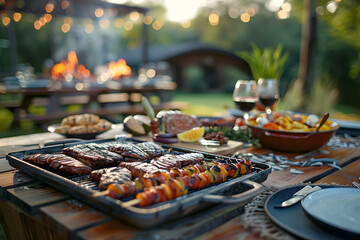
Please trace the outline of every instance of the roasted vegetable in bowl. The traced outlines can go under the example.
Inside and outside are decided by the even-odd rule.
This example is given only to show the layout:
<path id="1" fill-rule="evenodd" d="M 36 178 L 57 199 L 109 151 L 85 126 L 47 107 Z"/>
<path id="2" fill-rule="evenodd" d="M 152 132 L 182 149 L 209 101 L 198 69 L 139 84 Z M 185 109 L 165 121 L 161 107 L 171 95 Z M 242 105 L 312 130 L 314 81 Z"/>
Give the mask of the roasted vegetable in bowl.
<path id="1" fill-rule="evenodd" d="M 254 118 L 249 119 L 247 126 L 251 129 L 252 135 L 258 139 L 262 146 L 276 150 L 290 152 L 305 152 L 318 149 L 325 145 L 330 139 L 339 127 L 338 124 L 327 120 L 324 125 L 320 127 L 319 131 L 316 130 L 322 119 L 314 115 L 292 114 L 288 112 L 273 113 L 272 118 L 265 115 L 260 115 Z"/>
<path id="2" fill-rule="evenodd" d="M 312 114 L 308 115 L 302 114 L 293 114 L 289 112 L 276 112 L 270 117 L 265 114 L 261 114 L 257 116 L 250 118 L 247 125 L 258 127 L 274 130 L 286 131 L 295 132 L 315 132 L 317 129 L 322 119 L 316 115 Z M 336 123 L 328 120 L 320 127 L 319 131 L 327 131 L 336 129 L 340 126 Z"/>

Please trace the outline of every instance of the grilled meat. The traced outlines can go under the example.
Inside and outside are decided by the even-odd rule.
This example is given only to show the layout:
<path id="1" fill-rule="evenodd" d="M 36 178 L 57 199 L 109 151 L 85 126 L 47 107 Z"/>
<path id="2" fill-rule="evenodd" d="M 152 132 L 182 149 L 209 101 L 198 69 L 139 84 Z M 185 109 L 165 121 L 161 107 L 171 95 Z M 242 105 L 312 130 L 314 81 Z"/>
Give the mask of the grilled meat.
<path id="1" fill-rule="evenodd" d="M 195 164 L 204 160 L 204 155 L 199 153 L 185 153 L 187 154 L 175 155 L 167 154 L 163 156 L 159 157 L 156 158 L 151 161 L 151 163 L 160 169 L 163 169 L 169 171 L 170 169 L 175 167 L 180 168 L 191 164 Z"/>
<path id="2" fill-rule="evenodd" d="M 63 153 L 67 155 L 77 159 L 77 155 L 82 152 L 86 152 L 88 151 L 101 149 L 102 148 L 98 145 L 94 143 L 87 143 L 89 144 L 74 145 L 76 146 L 67 147 L 62 150 Z"/>
<path id="3" fill-rule="evenodd" d="M 146 173 L 152 173 L 156 172 L 161 171 L 161 170 L 152 164 L 148 163 L 130 162 L 122 162 L 121 164 L 120 162 L 120 167 L 122 167 L 126 168 L 130 170 L 133 178 L 141 177 L 142 176 Z"/>
<path id="4" fill-rule="evenodd" d="M 131 158 L 138 159 L 138 161 L 142 161 L 150 158 L 149 154 L 148 154 L 139 147 L 137 145 L 129 143 L 123 142 L 121 142 L 109 147 L 109 150 L 116 153 L 121 154 L 122 156 Z"/>
<path id="5" fill-rule="evenodd" d="M 93 170 L 90 174 L 90 178 L 94 180 L 95 181 L 99 181 L 102 175 L 108 172 L 110 172 L 117 168 L 118 167 L 112 167 L 108 168 L 104 168 L 96 170 Z"/>
<path id="6" fill-rule="evenodd" d="M 165 150 L 159 145 L 155 143 L 151 142 L 143 142 L 135 145 L 145 152 L 150 156 L 150 158 L 161 156 L 165 154 Z"/>
<path id="7" fill-rule="evenodd" d="M 50 166 L 52 168 L 60 171 L 65 173 L 74 174 L 85 175 L 90 173 L 92 169 L 88 166 L 77 160 L 64 154 L 35 154 L 33 155 L 25 155 L 23 159 L 25 161 L 37 164 L 46 165 Z"/>
<path id="8" fill-rule="evenodd" d="M 69 147 L 63 149 L 63 153 L 64 153 L 75 158 L 94 169 L 98 169 L 111 166 L 117 165 L 123 160 L 122 156 L 116 153 L 103 149 L 99 145 L 91 143 L 93 144 L 88 144 Z"/>
<path id="9" fill-rule="evenodd" d="M 120 184 L 125 183 L 131 181 L 131 173 L 128 169 L 120 167 L 118 167 L 110 171 L 105 172 L 107 173 L 102 174 L 99 183 L 99 189 L 104 190 L 106 189 L 109 184 L 115 183 Z"/>

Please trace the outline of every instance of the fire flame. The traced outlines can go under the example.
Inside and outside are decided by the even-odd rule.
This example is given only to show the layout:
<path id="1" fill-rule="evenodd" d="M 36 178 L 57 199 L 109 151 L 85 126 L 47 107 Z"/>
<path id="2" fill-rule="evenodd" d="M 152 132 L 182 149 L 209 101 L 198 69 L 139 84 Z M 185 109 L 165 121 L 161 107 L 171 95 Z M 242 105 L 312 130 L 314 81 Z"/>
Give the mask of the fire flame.
<path id="1" fill-rule="evenodd" d="M 131 75 L 131 68 L 127 65 L 125 60 L 123 59 L 118 59 L 120 60 L 110 62 L 108 65 L 108 70 L 111 75 L 114 79 L 118 79 L 122 77 L 126 77 Z"/>
<path id="2" fill-rule="evenodd" d="M 85 65 L 79 64 L 78 66 L 78 59 L 75 51 L 70 51 L 67 56 L 67 60 L 62 60 L 61 62 L 54 65 L 51 70 L 53 79 L 61 80 L 65 80 L 66 75 L 70 74 L 74 79 L 88 78 L 91 74 L 90 70 L 86 69 Z M 110 62 L 108 65 L 108 71 L 113 79 L 119 79 L 122 77 L 127 77 L 131 75 L 131 69 L 126 63 L 125 59 L 118 59 L 120 60 Z"/>
<path id="3" fill-rule="evenodd" d="M 70 51 L 67 56 L 67 60 L 63 60 L 59 63 L 55 64 L 52 68 L 52 75 L 53 79 L 64 79 L 67 74 L 70 74 L 76 79 L 86 78 L 90 76 L 90 70 L 86 69 L 86 68 L 83 64 L 78 65 L 78 59 L 76 54 L 75 51 Z"/>

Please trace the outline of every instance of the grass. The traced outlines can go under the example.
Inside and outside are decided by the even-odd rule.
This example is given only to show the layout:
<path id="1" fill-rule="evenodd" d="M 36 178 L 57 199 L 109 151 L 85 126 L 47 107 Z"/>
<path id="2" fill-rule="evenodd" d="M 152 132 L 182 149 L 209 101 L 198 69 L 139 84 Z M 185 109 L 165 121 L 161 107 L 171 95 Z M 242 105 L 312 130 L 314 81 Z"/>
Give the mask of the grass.
<path id="1" fill-rule="evenodd" d="M 178 101 L 189 102 L 189 108 L 182 111 L 186 114 L 193 114 L 199 116 L 211 116 L 220 117 L 228 114 L 227 110 L 231 108 L 235 108 L 231 93 L 192 93 L 176 92 L 173 97 L 173 101 Z M 26 122 L 22 123 L 19 129 L 13 129 L 9 130 L 10 125 L 13 118 L 11 112 L 4 108 L 0 108 L 0 138 L 34 133 L 41 131 L 35 128 L 31 122 Z M 360 121 L 360 109 L 354 107 L 342 105 L 337 105 L 331 109 L 330 114 L 331 118 L 354 120 Z M 281 100 L 276 110 L 292 110 L 290 109 L 286 109 L 286 105 Z M 43 109 L 33 107 L 33 112 L 39 113 L 43 111 Z M 72 110 L 70 106 L 68 109 L 70 115 Z"/>

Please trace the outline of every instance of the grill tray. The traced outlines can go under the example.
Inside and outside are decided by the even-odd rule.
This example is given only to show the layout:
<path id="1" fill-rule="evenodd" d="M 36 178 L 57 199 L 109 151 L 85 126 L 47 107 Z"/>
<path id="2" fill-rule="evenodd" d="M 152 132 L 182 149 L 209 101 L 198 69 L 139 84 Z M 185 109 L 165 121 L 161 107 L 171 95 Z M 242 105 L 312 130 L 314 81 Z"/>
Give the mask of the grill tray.
<path id="1" fill-rule="evenodd" d="M 40 167 L 24 161 L 22 159 L 26 154 L 47 153 L 59 153 L 65 147 L 89 143 L 97 143 L 114 142 L 114 138 L 113 139 L 97 140 L 78 143 L 69 143 L 45 148 L 15 152 L 7 154 L 6 157 L 10 165 L 33 177 L 45 182 L 51 186 L 56 188 L 100 210 L 140 228 L 150 228 L 161 224 L 170 220 L 176 219 L 203 209 L 208 208 L 220 203 L 238 203 L 250 200 L 254 195 L 260 191 L 258 184 L 266 180 L 271 169 L 267 164 L 254 163 L 256 171 L 240 177 L 196 191 L 191 191 L 186 195 L 172 200 L 146 207 L 141 207 L 133 206 L 125 208 L 121 207 L 121 204 L 134 198 L 118 200 L 105 196 L 94 198 L 92 194 L 99 191 L 97 183 L 92 181 L 88 175 L 82 176 L 61 174 L 49 168 Z M 181 148 L 174 147 L 169 145 L 159 144 L 166 150 L 173 148 L 173 154 L 178 154 L 192 152 L 197 152 L 205 155 L 205 160 L 210 160 L 219 157 L 226 159 L 230 158 L 217 155 Z M 128 141 L 138 143 L 144 141 L 131 138 L 127 138 Z M 243 194 L 238 192 L 248 191 Z"/>

